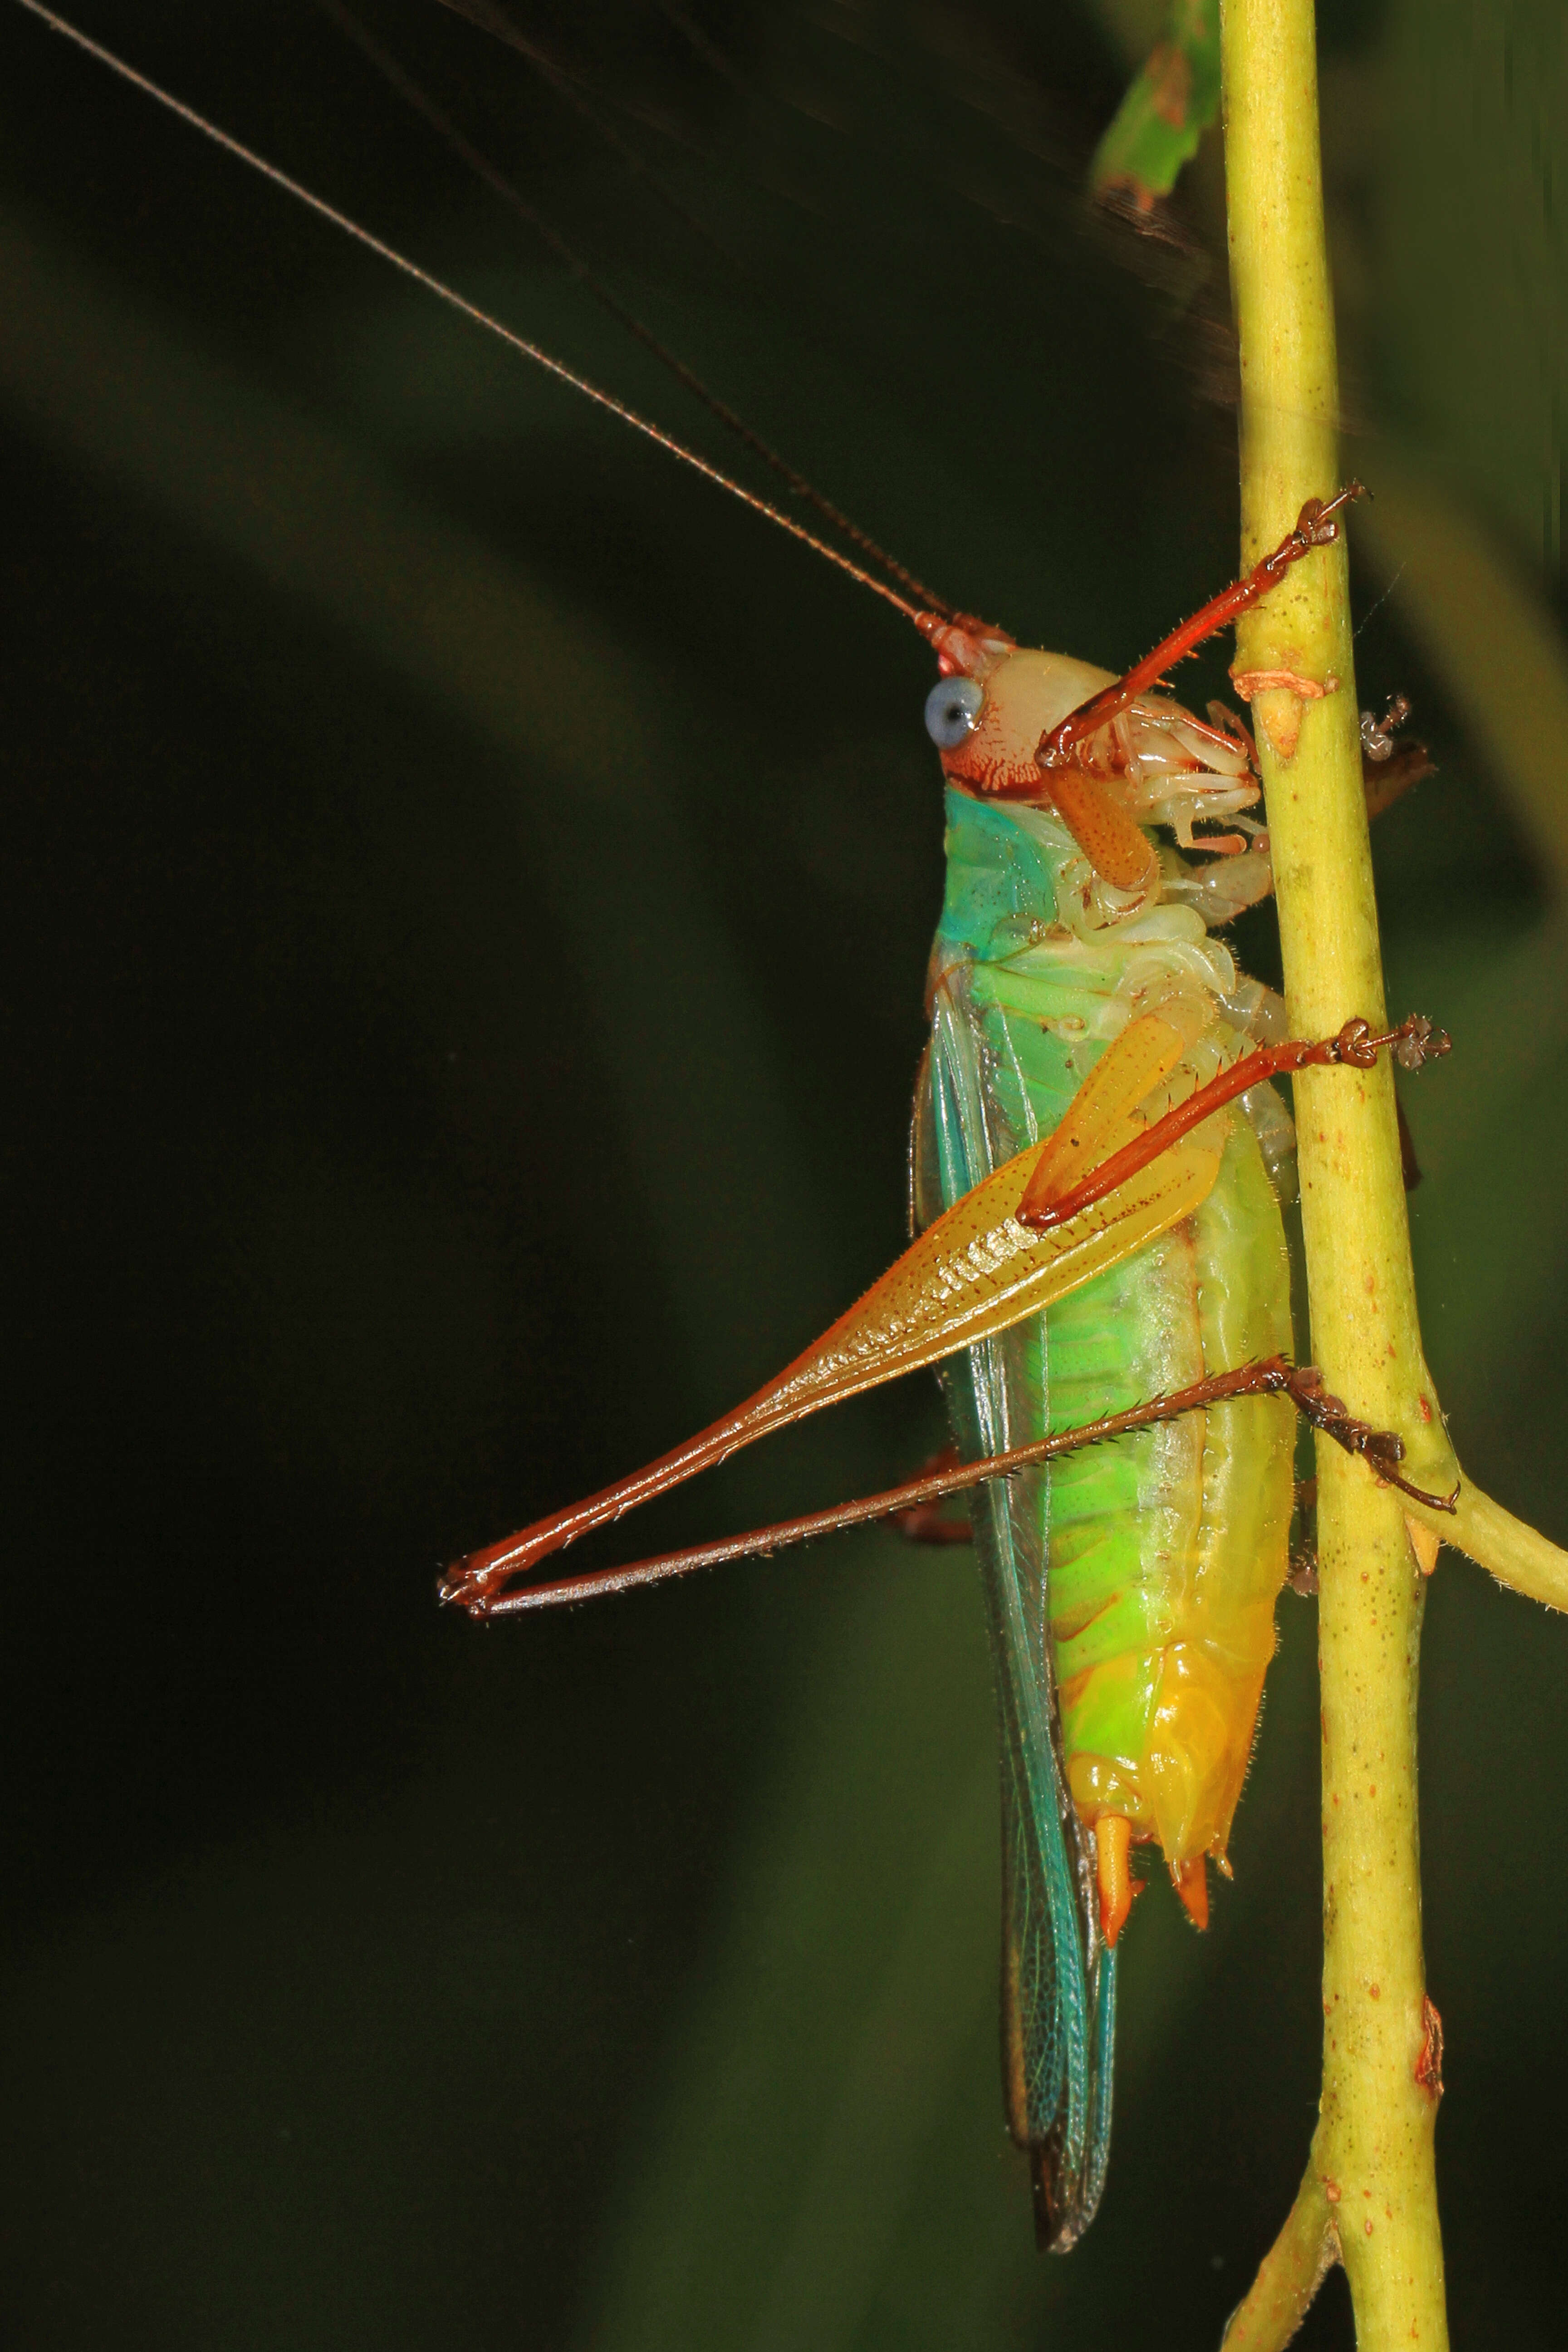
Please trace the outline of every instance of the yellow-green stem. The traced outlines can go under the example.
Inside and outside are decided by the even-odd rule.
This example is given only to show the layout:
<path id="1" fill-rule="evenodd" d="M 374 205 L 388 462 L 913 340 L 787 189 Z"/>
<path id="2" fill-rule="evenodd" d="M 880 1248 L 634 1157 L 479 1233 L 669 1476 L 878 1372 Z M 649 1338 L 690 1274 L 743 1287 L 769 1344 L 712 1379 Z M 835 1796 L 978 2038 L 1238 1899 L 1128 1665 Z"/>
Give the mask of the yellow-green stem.
<path id="1" fill-rule="evenodd" d="M 1426 2043 L 1415 1778 L 1415 1696 L 1422 1587 L 1397 1494 L 1376 1487 L 1363 1467 L 1320 1444 L 1318 1466 L 1324 1877 L 1324 2073 L 1313 2166 L 1334 2214 L 1354 2305 L 1359 2352 L 1442 2352 L 1447 2333 L 1433 2154 L 1436 2095 L 1417 2077 Z M 1322 214 L 1312 0 L 1225 0 L 1223 31 L 1228 223 L 1242 383 L 1242 560 L 1247 566 L 1290 527 L 1304 501 L 1338 488 L 1336 352 Z M 1357 1013 L 1383 1026 L 1384 1006 L 1360 755 L 1343 544 L 1305 560 L 1237 633 L 1237 673 L 1284 672 L 1321 689 L 1316 698 L 1276 688 L 1254 696 L 1293 1034 L 1327 1035 Z M 1458 1482 L 1418 1335 L 1391 1072 L 1306 1074 L 1296 1089 L 1313 1358 L 1357 1413 L 1405 1437 L 1410 1477 L 1434 1493 Z"/>
<path id="2" fill-rule="evenodd" d="M 1280 2352 L 1297 2332 L 1324 2275 L 1340 2255 L 1334 2212 L 1319 2173 L 1316 2145 L 1286 2221 L 1242 2304 L 1233 2313 L 1224 2334 L 1222 2352 Z"/>
<path id="3" fill-rule="evenodd" d="M 1557 1611 L 1568 1611 L 1568 1554 L 1504 1509 L 1466 1477 L 1462 1482 L 1451 1514 L 1409 1505 L 1406 1510 L 1440 1538 L 1480 1565 L 1505 1585 Z"/>

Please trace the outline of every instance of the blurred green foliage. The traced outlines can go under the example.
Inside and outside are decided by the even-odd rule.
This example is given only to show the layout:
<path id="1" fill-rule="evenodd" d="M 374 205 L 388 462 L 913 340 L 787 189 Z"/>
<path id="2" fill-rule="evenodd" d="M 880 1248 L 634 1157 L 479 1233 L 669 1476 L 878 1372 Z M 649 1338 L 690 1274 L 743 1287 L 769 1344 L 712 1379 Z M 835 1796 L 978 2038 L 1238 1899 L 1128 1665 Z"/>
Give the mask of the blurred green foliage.
<path id="1" fill-rule="evenodd" d="M 1097 146 L 1090 165 L 1090 187 L 1096 194 L 1117 197 L 1147 213 L 1173 190 L 1184 166 L 1195 157 L 1203 134 L 1216 121 L 1222 95 L 1218 0 L 1170 0 L 1159 40 L 1144 60 Z"/>
<path id="2" fill-rule="evenodd" d="M 564 1619 L 481 1635 L 441 1616 L 432 1572 L 441 1559 L 647 1456 L 734 1401 L 835 1312 L 900 1244 L 906 1107 L 941 877 L 925 654 L 896 622 L 553 389 L 503 359 L 14 14 L 1 19 L 0 394 L 13 464 L 5 561 L 8 1616 L 5 2257 L 11 2340 L 43 2347 L 1211 2345 L 1284 2210 L 1308 2145 L 1317 2076 L 1316 1740 L 1310 1605 L 1288 1597 L 1252 1784 L 1237 1821 L 1236 1883 L 1204 1942 L 1157 1889 L 1139 1906 L 1125 1977 L 1116 2151 L 1105 2210 L 1065 2263 L 1033 2254 L 1026 2191 L 999 2125 L 991 1702 L 963 1554 L 911 1558 L 887 1534 Z M 1087 218 L 1079 190 L 1123 69 L 1088 8 L 586 5 L 527 21 L 580 67 L 594 110 L 649 160 L 659 191 L 585 130 L 584 115 L 471 28 L 420 0 L 385 0 L 375 25 L 736 405 L 956 601 L 1117 662 L 1229 575 L 1236 493 L 1211 162 L 1200 157 L 1180 241 L 1125 246 Z M 1476 713 L 1464 574 L 1427 582 L 1426 622 L 1385 531 L 1360 575 L 1362 699 L 1415 703 L 1440 774 L 1382 822 L 1377 844 L 1394 1006 L 1446 1020 L 1456 1055 L 1408 1091 L 1426 1182 L 1415 1197 L 1428 1352 L 1463 1455 L 1491 1491 L 1562 1540 L 1568 997 L 1547 742 L 1526 792 Z M 1543 5 L 1325 8 L 1324 127 L 1341 271 L 1352 460 L 1373 483 L 1384 446 L 1435 512 L 1461 517 L 1539 615 L 1525 731 L 1560 691 L 1562 50 Z M 1567 1928 L 1558 1792 L 1564 1628 L 1446 1557 L 1432 1591 L 1423 1693 L 1428 1952 L 1449 2029 L 1440 2150 L 1457 2336 L 1521 2346 L 1560 2341 L 1554 2003 Z M 518 235 L 306 5 L 202 9 L 82 1 L 104 37 L 614 386 L 690 426 L 647 362 Z M 886 1481 L 936 1442 L 923 1389 L 808 1427 L 653 1522 L 671 1540 Z M 1348 2342 L 1331 2285 L 1303 2342 Z M 1187 674 L 1191 698 L 1223 687 L 1223 649 Z M 1267 910 L 1240 944 L 1269 976 Z"/>

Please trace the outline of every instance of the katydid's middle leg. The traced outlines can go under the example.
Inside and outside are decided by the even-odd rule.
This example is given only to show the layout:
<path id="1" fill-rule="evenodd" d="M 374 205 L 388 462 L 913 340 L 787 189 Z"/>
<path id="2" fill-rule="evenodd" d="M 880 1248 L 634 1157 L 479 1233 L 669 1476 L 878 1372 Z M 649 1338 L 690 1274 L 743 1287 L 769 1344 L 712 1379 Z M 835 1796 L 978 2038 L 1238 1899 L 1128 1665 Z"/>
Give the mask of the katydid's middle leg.
<path id="1" fill-rule="evenodd" d="M 1413 1071 L 1449 1052 L 1450 1040 L 1424 1015 L 1412 1015 L 1393 1031 L 1374 1034 L 1365 1020 L 1352 1019 L 1332 1038 L 1315 1041 L 1291 1041 L 1261 1046 L 1241 1058 L 1076 1182 L 1063 1189 L 1055 1182 L 1055 1162 L 1041 1160 L 1016 1212 L 1021 1225 L 1044 1232 L 1079 1215 L 1106 1198 L 1215 1112 L 1264 1080 L 1316 1066 L 1373 1067 L 1380 1050 L 1390 1048 L 1403 1067 Z"/>

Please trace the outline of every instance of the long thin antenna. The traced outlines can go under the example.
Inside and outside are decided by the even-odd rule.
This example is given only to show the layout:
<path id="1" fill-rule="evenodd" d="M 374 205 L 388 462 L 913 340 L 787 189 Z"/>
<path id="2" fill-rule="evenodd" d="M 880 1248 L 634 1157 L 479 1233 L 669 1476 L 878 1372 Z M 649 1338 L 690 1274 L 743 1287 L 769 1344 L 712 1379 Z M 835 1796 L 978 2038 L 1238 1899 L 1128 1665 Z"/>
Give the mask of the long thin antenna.
<path id="1" fill-rule="evenodd" d="M 604 309 L 636 339 L 728 430 L 756 454 L 799 497 L 809 502 L 825 520 L 928 609 L 952 618 L 952 609 L 821 492 L 719 396 L 600 278 L 552 224 L 341 0 L 318 0 L 318 5 L 359 48 L 402 98 L 424 118 L 476 176 L 519 215 Z"/>
<path id="2" fill-rule="evenodd" d="M 17 0 L 17 4 L 47 27 L 479 327 L 770 521 L 916 623 L 920 608 L 773 505 L 739 483 L 647 418 L 542 350 L 379 237 L 37 0 Z"/>

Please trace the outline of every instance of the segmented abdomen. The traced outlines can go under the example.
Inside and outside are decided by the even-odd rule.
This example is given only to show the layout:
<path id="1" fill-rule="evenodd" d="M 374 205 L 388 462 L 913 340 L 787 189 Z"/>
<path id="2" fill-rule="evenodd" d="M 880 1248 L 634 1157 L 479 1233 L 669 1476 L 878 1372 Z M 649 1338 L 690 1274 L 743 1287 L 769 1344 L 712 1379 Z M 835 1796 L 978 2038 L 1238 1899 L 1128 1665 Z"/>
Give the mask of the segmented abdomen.
<path id="1" fill-rule="evenodd" d="M 1226 1847 L 1274 1641 L 1273 1610 L 1288 1563 L 1294 1430 L 1287 1402 L 1245 1400 L 1064 1457 L 1035 1488 L 1049 1559 L 1047 1594 L 1067 1781 L 1081 1819 L 1124 1814 L 1137 1837 L 1156 1837 L 1173 1864 Z M 1024 828 L 971 803 L 949 835 L 949 899 L 936 955 L 947 1014 L 966 1026 L 984 1071 L 986 1115 L 998 1159 L 1055 1129 L 1089 1070 L 1132 1016 L 1173 991 L 1206 998 L 1217 1018 L 1194 1055 L 1197 1079 L 1247 1044 L 1220 1010 L 1237 986 L 1233 961 L 1187 907 L 1164 905 L 1122 927 L 1076 932 L 1059 920 L 1063 851 L 1038 817 Z M 1214 1372 L 1290 1348 L 1289 1263 L 1279 1206 L 1253 1128 L 1238 1110 L 1214 1190 L 1196 1214 L 1050 1309 L 1013 1399 L 1011 1441 L 1092 1421 Z"/>
<path id="2" fill-rule="evenodd" d="M 1062 1459 L 1049 1480 L 1049 1607 L 1068 1788 L 1083 1819 L 1121 1812 L 1177 1864 L 1207 1851 L 1223 1854 L 1246 1769 L 1262 1685 L 1274 1645 L 1273 1610 L 1287 1568 L 1294 1428 L 1288 1402 L 1244 1400 Z M 1289 1273 L 1279 1216 L 1255 1136 L 1238 1118 L 1213 1193 L 1192 1219 L 1051 1310 L 1047 1318 L 1050 1427 L 1071 1426 L 1289 1345 Z"/>

